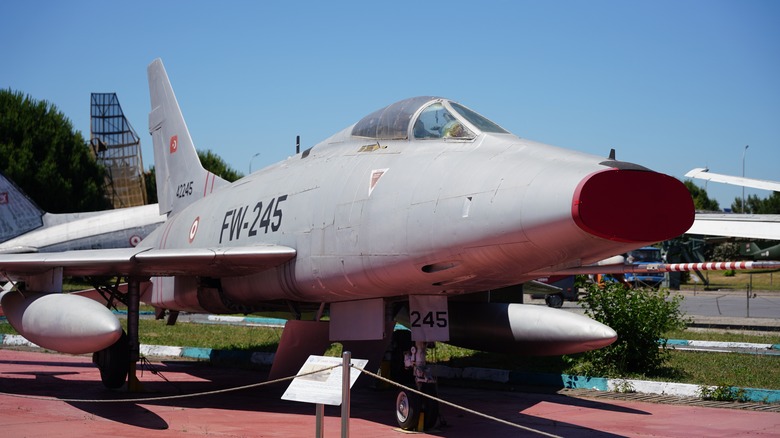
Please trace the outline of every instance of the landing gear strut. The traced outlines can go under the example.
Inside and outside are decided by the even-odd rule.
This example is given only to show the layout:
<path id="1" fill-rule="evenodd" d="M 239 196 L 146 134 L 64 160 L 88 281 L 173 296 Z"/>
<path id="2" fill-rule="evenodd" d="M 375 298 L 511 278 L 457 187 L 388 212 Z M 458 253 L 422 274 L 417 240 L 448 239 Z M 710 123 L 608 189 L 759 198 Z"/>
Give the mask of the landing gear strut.
<path id="1" fill-rule="evenodd" d="M 139 326 L 140 289 L 141 279 L 130 277 L 128 281 L 128 290 L 125 304 L 128 308 L 127 325 L 127 334 L 123 331 L 122 335 L 118 341 L 104 350 L 93 353 L 93 362 L 98 366 L 104 386 L 110 389 L 118 389 L 127 381 L 129 391 L 141 391 L 141 386 L 136 376 L 136 365 L 140 357 L 140 347 L 138 330 Z M 113 296 L 119 296 L 116 286 L 111 292 Z"/>
<path id="2" fill-rule="evenodd" d="M 396 404 L 396 418 L 401 429 L 422 431 L 433 428 L 439 420 L 439 402 L 402 388 L 397 395 Z M 425 359 L 427 347 L 425 342 L 417 341 L 408 351 L 404 350 L 404 368 L 411 369 L 413 379 L 406 379 L 405 383 L 428 395 L 437 396 L 436 382 Z"/>
<path id="3" fill-rule="evenodd" d="M 129 357 L 128 390 L 132 392 L 138 392 L 142 390 L 141 384 L 136 375 L 136 365 L 140 358 L 139 324 L 140 312 L 140 287 L 141 279 L 131 276 L 128 280 L 128 312 L 127 321 L 129 344 Z"/>

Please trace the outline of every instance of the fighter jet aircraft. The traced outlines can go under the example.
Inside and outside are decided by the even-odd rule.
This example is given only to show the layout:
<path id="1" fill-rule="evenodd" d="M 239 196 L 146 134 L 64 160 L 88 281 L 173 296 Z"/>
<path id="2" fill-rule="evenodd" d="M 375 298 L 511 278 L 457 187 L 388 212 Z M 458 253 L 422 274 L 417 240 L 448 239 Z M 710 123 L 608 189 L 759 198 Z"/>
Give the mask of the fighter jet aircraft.
<path id="1" fill-rule="evenodd" d="M 88 212 L 56 214 L 45 212 L 26 196 L 24 192 L 0 172 L 0 253 L 54 252 L 74 250 L 133 247 L 165 221 L 166 216 L 159 214 L 157 205 L 151 205 L 111 210 Z"/>
<path id="2" fill-rule="evenodd" d="M 271 373 L 299 364 L 310 354 L 320 354 L 331 340 L 343 342 L 346 350 L 371 345 L 383 352 L 392 337 L 393 319 L 409 323 L 412 343 L 401 360 L 410 370 L 409 379 L 427 394 L 435 391 L 434 380 L 424 359 L 428 342 L 439 341 L 490 350 L 539 355 L 569 354 L 606 346 L 617 338 L 613 329 L 583 316 L 541 306 L 490 302 L 490 291 L 512 287 L 550 272 L 565 271 L 592 264 L 607 257 L 683 234 L 694 220 L 693 204 L 685 186 L 675 179 L 638 165 L 581 153 L 519 138 L 462 104 L 440 97 L 413 97 L 379 109 L 313 147 L 230 184 L 202 168 L 161 60 L 148 65 L 151 102 L 149 129 L 153 138 L 160 210 L 169 219 L 135 248 L 36 254 L 0 255 L 0 272 L 20 282 L 17 290 L 5 294 L 1 301 L 10 322 L 19 333 L 45 348 L 72 353 L 93 352 L 106 385 L 121 386 L 128 375 L 131 384 L 138 355 L 137 312 L 142 290 L 150 304 L 170 312 L 248 313 L 287 308 L 296 316 L 313 309 L 315 321 L 289 320 L 282 337 Z M 127 277 L 128 335 L 105 307 L 88 305 L 85 298 L 59 293 L 63 275 L 106 275 Z M 426 425 L 435 422 L 437 407 L 402 389 L 398 394 L 397 417 L 402 427 L 413 427 L 423 409 Z M 665 198 L 665 209 L 613 202 L 635 194 L 634 187 L 654 187 L 654 193 Z"/>

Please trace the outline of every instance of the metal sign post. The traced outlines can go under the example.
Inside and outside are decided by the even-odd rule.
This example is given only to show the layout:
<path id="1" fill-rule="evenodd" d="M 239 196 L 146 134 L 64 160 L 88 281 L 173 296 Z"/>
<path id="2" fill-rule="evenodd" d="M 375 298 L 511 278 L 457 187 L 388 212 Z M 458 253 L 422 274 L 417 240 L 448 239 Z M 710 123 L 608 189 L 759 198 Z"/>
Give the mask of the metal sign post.
<path id="1" fill-rule="evenodd" d="M 299 401 L 316 404 L 316 436 L 319 438 L 323 437 L 324 421 L 324 405 L 342 406 L 342 437 L 349 437 L 350 389 L 361 373 L 360 369 L 367 365 L 368 360 L 362 359 L 351 359 L 351 352 L 344 352 L 342 360 L 336 357 L 310 356 L 299 372 L 297 377 L 292 381 L 282 397 L 283 400 Z M 352 364 L 357 368 L 352 370 Z M 338 373 L 338 367 L 343 369 Z"/>
<path id="2" fill-rule="evenodd" d="M 342 369 L 342 392 L 341 415 L 341 438 L 349 438 L 349 427 L 350 405 L 350 390 L 351 352 L 345 351 L 342 356 L 343 360 Z"/>
<path id="3" fill-rule="evenodd" d="M 315 434 L 316 438 L 323 438 L 324 422 L 324 404 L 319 404 L 319 402 L 316 406 L 316 429 Z"/>

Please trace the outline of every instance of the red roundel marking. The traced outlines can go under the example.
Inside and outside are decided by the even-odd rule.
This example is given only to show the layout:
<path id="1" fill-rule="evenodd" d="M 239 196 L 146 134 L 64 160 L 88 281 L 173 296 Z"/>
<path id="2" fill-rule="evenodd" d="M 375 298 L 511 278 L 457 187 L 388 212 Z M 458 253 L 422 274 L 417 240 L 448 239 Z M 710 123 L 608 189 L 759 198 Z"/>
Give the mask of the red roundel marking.
<path id="1" fill-rule="evenodd" d="M 196 217 L 191 226 L 189 234 L 189 242 L 192 243 L 196 235 L 198 229 L 199 223 L 199 217 Z"/>
<path id="2" fill-rule="evenodd" d="M 178 137 L 179 136 L 175 135 L 170 138 L 169 147 L 170 153 L 172 154 L 176 152 L 178 148 Z"/>
<path id="3" fill-rule="evenodd" d="M 134 235 L 130 237 L 129 242 L 131 246 L 132 247 L 136 247 L 142 240 L 142 238 L 141 237 L 137 235 Z"/>

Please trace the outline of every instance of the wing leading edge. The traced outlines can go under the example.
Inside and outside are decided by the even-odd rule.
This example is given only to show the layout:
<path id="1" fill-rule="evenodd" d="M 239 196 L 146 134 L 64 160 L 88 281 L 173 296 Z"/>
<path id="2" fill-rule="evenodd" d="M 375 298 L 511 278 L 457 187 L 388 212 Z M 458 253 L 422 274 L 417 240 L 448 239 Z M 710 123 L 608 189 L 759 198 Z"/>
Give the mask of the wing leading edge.
<path id="1" fill-rule="evenodd" d="M 686 234 L 692 234 L 733 237 L 775 240 L 780 239 L 780 215 L 760 215 L 738 214 L 712 213 L 697 213 L 693 224 Z"/>
<path id="2" fill-rule="evenodd" d="M 693 178 L 722 183 L 774 191 L 780 191 L 780 182 L 768 180 L 755 179 L 721 174 L 711 172 L 706 168 L 695 168 L 684 175 L 689 178 Z"/>
<path id="3" fill-rule="evenodd" d="M 168 249 L 134 248 L 75 251 L 55 253 L 15 254 L 4 255 L 0 263 L 0 270 L 7 275 L 24 275 L 37 274 L 59 268 L 63 268 L 63 275 L 74 276 L 106 275 L 113 276 L 161 276 L 180 275 L 221 277 L 256 273 L 283 264 L 296 256 L 296 250 L 289 247 L 270 244 L 242 247 L 230 247 L 183 249 Z"/>

